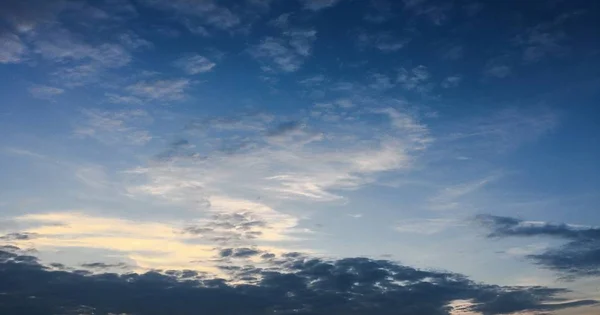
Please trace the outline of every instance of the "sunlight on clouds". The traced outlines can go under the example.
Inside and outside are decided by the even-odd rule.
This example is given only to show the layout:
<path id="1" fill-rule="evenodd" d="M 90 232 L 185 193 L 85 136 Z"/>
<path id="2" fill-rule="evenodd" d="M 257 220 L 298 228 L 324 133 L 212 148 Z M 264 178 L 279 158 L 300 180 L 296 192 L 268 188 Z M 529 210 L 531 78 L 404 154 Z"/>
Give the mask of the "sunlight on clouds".
<path id="1" fill-rule="evenodd" d="M 74 257 L 77 257 L 76 248 L 86 248 L 116 251 L 135 262 L 137 270 L 160 269 L 189 269 L 218 272 L 211 261 L 218 252 L 213 244 L 197 244 L 189 241 L 194 237 L 180 232 L 179 224 L 157 223 L 132 221 L 120 219 L 91 216 L 80 213 L 66 212 L 62 213 L 31 214 L 14 218 L 18 222 L 32 226 L 23 231 L 37 236 L 24 240 L 17 240 L 12 243 L 18 246 L 28 247 L 32 246 L 40 251 L 72 248 Z M 283 252 L 279 248 L 267 248 L 271 252 Z"/>
<path id="2" fill-rule="evenodd" d="M 450 315 L 481 315 L 481 313 L 479 312 L 474 312 L 468 309 L 470 308 L 474 305 L 475 305 L 472 300 L 454 300 L 448 305 L 451 309 L 450 310 Z"/>

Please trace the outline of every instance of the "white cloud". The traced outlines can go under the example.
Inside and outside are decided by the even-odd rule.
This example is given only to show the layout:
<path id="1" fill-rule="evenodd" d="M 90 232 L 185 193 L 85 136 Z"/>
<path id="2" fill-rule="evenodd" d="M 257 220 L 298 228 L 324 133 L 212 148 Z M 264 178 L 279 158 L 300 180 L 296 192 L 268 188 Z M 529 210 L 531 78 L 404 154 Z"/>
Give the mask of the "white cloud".
<path id="1" fill-rule="evenodd" d="M 191 83 L 190 80 L 184 79 L 175 79 L 171 80 L 141 81 L 127 87 L 126 90 L 135 96 L 148 100 L 159 101 L 175 101 L 184 99 L 186 96 L 185 92 Z"/>
<path id="2" fill-rule="evenodd" d="M 339 2 L 342 0 L 300 0 L 303 4 L 305 8 L 311 10 L 316 11 L 335 6 Z"/>
<path id="3" fill-rule="evenodd" d="M 194 75 L 210 71 L 217 65 L 207 58 L 201 55 L 195 54 L 193 55 L 186 56 L 177 60 L 174 64 L 190 75 Z"/>
<path id="4" fill-rule="evenodd" d="M 111 112 L 109 111 L 87 110 L 83 110 L 84 119 L 74 130 L 75 136 L 81 138 L 92 138 L 107 144 L 118 144 L 143 145 L 150 141 L 153 137 L 148 132 L 140 127 L 151 122 L 151 118 L 145 111 L 139 110 L 127 110 Z"/>
<path id="5" fill-rule="evenodd" d="M 427 127 L 419 123 L 408 114 L 391 108 L 365 113 L 385 117 L 379 128 L 369 128 L 356 119 L 344 119 L 336 123 L 328 122 L 324 116 L 303 117 L 293 124 L 283 117 L 270 117 L 266 119 L 211 119 L 199 123 L 200 132 L 194 134 L 186 151 L 169 151 L 168 158 L 151 163 L 146 167 L 131 169 L 128 173 L 134 178 L 127 191 L 135 198 L 154 198 L 201 211 L 209 210 L 219 213 L 228 213 L 244 211 L 262 218 L 267 224 L 265 228 L 278 235 L 280 239 L 289 238 L 289 230 L 295 228 L 300 219 L 285 213 L 289 202 L 330 202 L 343 200 L 343 190 L 355 190 L 374 182 L 382 172 L 398 172 L 411 169 L 417 157 L 430 141 Z M 348 113 L 338 113 L 343 117 L 351 117 L 359 114 L 363 109 L 336 107 Z M 318 130 L 327 121 L 327 130 Z M 245 122 L 251 122 L 250 129 Z"/>
<path id="6" fill-rule="evenodd" d="M 9 63 L 18 63 L 22 62 L 27 50 L 26 46 L 24 44 L 17 35 L 10 33 L 7 32 L 0 34 L 0 63 L 8 64 Z"/>
<path id="7" fill-rule="evenodd" d="M 64 90 L 60 88 L 43 85 L 37 85 L 30 88 L 29 91 L 32 96 L 36 98 L 43 99 L 51 99 L 56 96 L 60 95 L 64 93 Z"/>
<path id="8" fill-rule="evenodd" d="M 316 31 L 312 30 L 297 30 L 286 31 L 281 38 L 268 37 L 263 39 L 259 44 L 250 49 L 251 55 L 268 65 L 272 64 L 284 72 L 293 72 L 298 70 L 302 65 L 307 57 L 311 55 L 312 46 L 316 38 Z"/>

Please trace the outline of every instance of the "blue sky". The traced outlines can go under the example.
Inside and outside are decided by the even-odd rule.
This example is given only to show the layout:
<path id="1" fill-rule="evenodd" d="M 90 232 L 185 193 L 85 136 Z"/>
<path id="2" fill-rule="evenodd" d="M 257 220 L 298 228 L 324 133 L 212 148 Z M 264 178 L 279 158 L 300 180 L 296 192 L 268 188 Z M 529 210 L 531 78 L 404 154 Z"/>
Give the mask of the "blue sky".
<path id="1" fill-rule="evenodd" d="M 0 3 L 0 166 L 0 232 L 7 256 L 28 255 L 43 272 L 72 272 L 74 285 L 82 281 L 73 271 L 86 269 L 94 275 L 158 272 L 167 277 L 165 270 L 196 270 L 225 279 L 232 288 L 244 280 L 223 266 L 288 266 L 275 259 L 317 259 L 340 265 L 357 256 L 425 270 L 456 272 L 477 281 L 509 288 L 515 286 L 569 289 L 535 298 L 540 303 L 503 309 L 473 297 L 440 300 L 439 314 L 536 314 L 545 310 L 559 314 L 591 314 L 598 311 L 600 264 L 600 167 L 599 82 L 600 64 L 600 6 L 593 1 L 273 0 L 134 0 L 73 1 L 11 0 Z"/>

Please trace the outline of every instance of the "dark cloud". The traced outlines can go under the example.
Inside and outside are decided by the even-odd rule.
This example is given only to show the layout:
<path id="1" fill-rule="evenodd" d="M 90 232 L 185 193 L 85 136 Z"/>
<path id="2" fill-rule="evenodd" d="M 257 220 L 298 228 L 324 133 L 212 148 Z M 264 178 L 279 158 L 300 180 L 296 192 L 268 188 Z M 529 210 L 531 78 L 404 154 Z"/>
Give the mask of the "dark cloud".
<path id="1" fill-rule="evenodd" d="M 38 236 L 37 235 L 36 233 L 17 232 L 15 233 L 10 233 L 0 237 L 0 240 L 7 241 L 16 241 L 29 240 L 34 238 Z"/>
<path id="2" fill-rule="evenodd" d="M 225 248 L 227 249 L 223 249 L 219 252 L 221 257 L 242 258 L 246 258 L 254 256 L 261 254 L 261 251 L 255 249 L 249 248 Z"/>
<path id="3" fill-rule="evenodd" d="M 259 268 L 252 266 L 225 266 L 220 269 L 237 276 L 232 282 L 219 278 L 201 276 L 193 271 L 148 272 L 143 274 L 126 274 L 74 272 L 50 270 L 39 263 L 35 257 L 0 251 L 0 313 L 5 314 L 134 314 L 286 314 L 290 313 L 307 315 L 328 314 L 355 314 L 450 315 L 449 303 L 457 299 L 471 299 L 474 304 L 468 308 L 486 315 L 501 314 L 523 311 L 548 311 L 597 303 L 591 300 L 571 302 L 558 297 L 568 290 L 543 287 L 502 287 L 476 283 L 459 274 L 419 270 L 384 260 L 374 260 L 363 258 L 352 258 L 330 261 L 308 257 L 297 253 L 278 258 L 276 263 L 267 268 Z"/>
<path id="4" fill-rule="evenodd" d="M 259 238 L 263 233 L 257 229 L 265 228 L 269 225 L 263 220 L 255 214 L 247 212 L 240 212 L 229 214 L 218 214 L 214 215 L 206 222 L 200 225 L 185 227 L 182 232 L 188 234 L 195 235 L 201 238 L 215 242 L 224 243 L 239 242 L 253 240 Z"/>
<path id="5" fill-rule="evenodd" d="M 531 255 L 527 257 L 541 266 L 558 272 L 566 278 L 582 276 L 596 276 L 600 275 L 600 228 L 588 227 L 578 227 L 566 224 L 540 223 L 534 223 L 508 217 L 504 217 L 489 215 L 481 215 L 477 217 L 477 221 L 491 230 L 487 237 L 527 237 L 542 236 L 565 240 L 567 243 L 558 247 L 548 249 L 541 254 Z"/>
<path id="6" fill-rule="evenodd" d="M 119 268 L 123 268 L 127 267 L 127 265 L 123 263 L 118 263 L 112 264 L 100 262 L 96 262 L 92 263 L 85 263 L 80 266 L 89 269 L 100 269 Z"/>

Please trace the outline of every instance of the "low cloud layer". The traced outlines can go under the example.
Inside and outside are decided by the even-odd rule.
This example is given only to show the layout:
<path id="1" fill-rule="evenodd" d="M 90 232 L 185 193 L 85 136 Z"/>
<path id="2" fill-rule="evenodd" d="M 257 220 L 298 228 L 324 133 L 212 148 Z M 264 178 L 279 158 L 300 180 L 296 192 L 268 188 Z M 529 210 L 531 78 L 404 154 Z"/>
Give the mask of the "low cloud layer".
<path id="1" fill-rule="evenodd" d="M 547 237 L 567 241 L 562 246 L 550 248 L 539 254 L 528 255 L 527 257 L 539 265 L 557 272 L 567 277 L 600 276 L 600 228 L 594 227 L 586 227 L 564 224 L 557 224 L 545 222 L 533 222 L 525 221 L 514 218 L 489 215 L 481 215 L 477 217 L 478 221 L 491 230 L 487 237 Z"/>
<path id="2" fill-rule="evenodd" d="M 471 301 L 465 310 L 489 315 L 526 311 L 539 312 L 596 304 L 593 300 L 567 301 L 558 297 L 565 289 L 541 287 L 503 287 L 476 283 L 459 274 L 420 270 L 383 260 L 372 260 L 364 258 L 352 258 L 330 261 L 305 256 L 298 253 L 290 253 L 277 256 L 263 255 L 264 267 L 249 266 L 225 268 L 234 278 L 230 281 L 191 271 L 155 271 L 142 274 L 122 274 L 102 273 L 93 275 L 80 271 L 57 271 L 41 265 L 35 257 L 22 254 L 17 248 L 0 250 L 0 312 L 7 314 L 162 314 L 170 313 L 183 314 L 207 313 L 212 314 L 399 314 L 445 315 L 453 312 L 452 303 L 457 300 Z M 233 253 L 247 253 L 249 249 L 228 249 Z"/>

